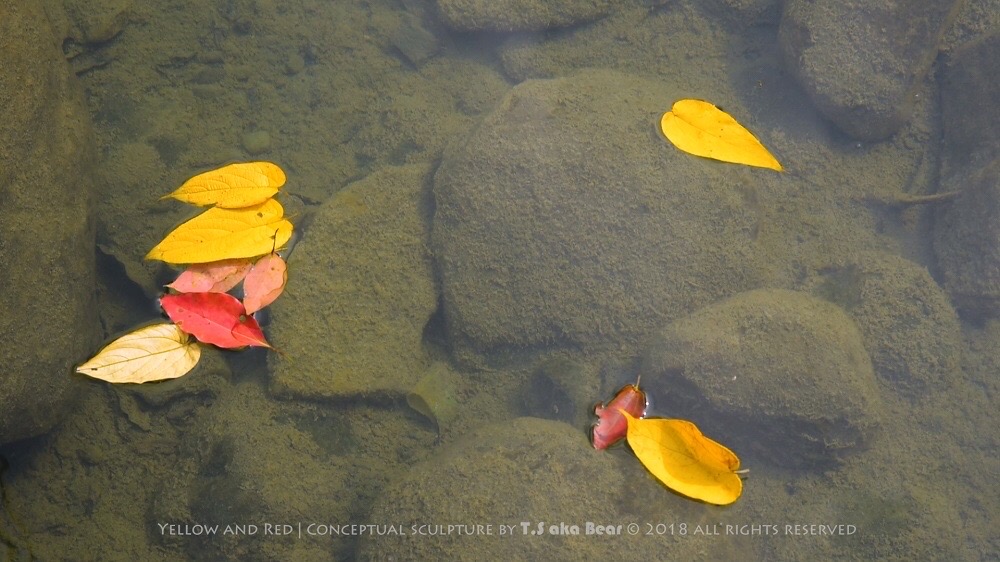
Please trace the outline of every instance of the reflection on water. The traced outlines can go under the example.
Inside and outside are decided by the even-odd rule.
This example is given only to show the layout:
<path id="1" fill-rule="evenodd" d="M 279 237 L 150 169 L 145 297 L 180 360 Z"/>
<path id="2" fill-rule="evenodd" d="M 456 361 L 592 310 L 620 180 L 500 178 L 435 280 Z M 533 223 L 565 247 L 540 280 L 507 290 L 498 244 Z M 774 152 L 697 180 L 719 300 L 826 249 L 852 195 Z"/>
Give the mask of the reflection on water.
<path id="1" fill-rule="evenodd" d="M 42 20 L 64 51 L 55 68 L 83 91 L 98 153 L 91 216 L 97 226 L 99 319 L 76 327 L 79 362 L 104 339 L 157 317 L 150 304 L 167 274 L 142 256 L 191 211 L 157 200 L 190 176 L 235 160 L 279 162 L 289 177 L 283 196 L 299 230 L 286 292 L 273 306 L 267 337 L 281 352 L 207 350 L 195 371 L 180 379 L 135 387 L 80 381 L 79 401 L 50 433 L 0 448 L 0 552 L 14 559 L 87 559 L 110 552 L 127 559 L 333 559 L 556 558 L 691 559 L 989 559 L 998 504 L 991 476 L 997 472 L 990 401 L 1000 346 L 995 266 L 1000 257 L 987 216 L 999 205 L 992 126 L 960 120 L 953 106 L 992 107 L 987 88 L 970 69 L 989 63 L 989 24 L 1000 18 L 981 2 L 924 3 L 901 14 L 879 7 L 843 15 L 802 2 L 546 2 L 505 9 L 504 2 L 271 2 L 248 0 L 135 2 L 52 9 Z M 655 416 L 688 418 L 739 455 L 749 472 L 741 499 L 727 509 L 692 502 L 655 483 L 624 445 L 596 452 L 586 440 L 595 405 L 640 376 Z M 678 98 L 709 99 L 749 127 L 787 168 L 783 174 L 704 160 L 676 151 L 658 132 L 659 117 Z M 959 190 L 975 195 L 935 199 L 923 195 Z"/>

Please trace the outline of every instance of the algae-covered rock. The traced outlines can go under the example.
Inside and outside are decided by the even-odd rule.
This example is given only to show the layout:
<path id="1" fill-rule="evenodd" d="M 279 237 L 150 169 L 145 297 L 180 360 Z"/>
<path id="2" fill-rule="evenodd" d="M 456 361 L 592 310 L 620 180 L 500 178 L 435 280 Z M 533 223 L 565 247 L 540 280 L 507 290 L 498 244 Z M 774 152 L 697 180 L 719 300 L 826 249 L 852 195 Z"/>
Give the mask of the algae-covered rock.
<path id="1" fill-rule="evenodd" d="M 943 279 L 943 284 L 956 306 L 964 315 L 979 319 L 1000 317 L 1000 220 L 1000 162 L 996 132 L 1000 122 L 1000 113 L 996 101 L 1000 92 L 996 78 L 1000 65 L 996 54 L 1000 45 L 1000 33 L 972 43 L 957 51 L 946 71 L 941 95 L 944 118 L 945 153 L 941 191 L 960 191 L 962 195 L 950 204 L 941 206 L 934 228 L 934 248 Z"/>
<path id="2" fill-rule="evenodd" d="M 402 396 L 414 386 L 429 362 L 422 348 L 423 329 L 438 305 L 427 241 L 427 187 L 429 168 L 423 165 L 383 169 L 345 188 L 322 206 L 290 257 L 288 283 L 285 292 L 272 306 L 271 341 L 282 353 L 270 355 L 274 389 L 278 394 L 311 397 L 323 397 L 391 392 Z"/>
<path id="3" fill-rule="evenodd" d="M 553 80 L 530 80 L 515 87 L 471 136 L 450 148 L 435 176 L 434 195 L 437 204 L 432 239 L 441 274 L 447 327 L 457 360 L 473 362 L 500 358 L 544 346 L 593 346 L 622 341 L 633 343 L 654 327 L 708 303 L 758 285 L 755 239 L 758 221 L 740 170 L 692 157 L 669 146 L 656 128 L 674 87 L 612 71 L 596 69 Z"/>
<path id="4" fill-rule="evenodd" d="M 437 0 L 438 7 L 447 25 L 455 29 L 465 31 L 537 31 L 551 28 L 564 27 L 593 20 L 608 13 L 617 0 L 591 0 L 583 3 L 571 0 Z"/>
<path id="5" fill-rule="evenodd" d="M 786 63 L 820 112 L 847 134 L 862 140 L 881 140 L 894 133 L 909 120 L 915 92 L 921 84 L 937 54 L 939 39 L 954 19 L 963 0 L 934 1 L 910 0 L 888 3 L 869 3 L 857 5 L 843 2 L 814 2 L 807 0 L 791 0 L 785 4 L 779 36 Z"/>
<path id="6" fill-rule="evenodd" d="M 1000 317 L 1000 225 L 1000 169 L 1000 156 L 979 168 L 958 173 L 948 180 L 948 184 L 962 190 L 962 195 L 952 203 L 942 208 L 934 227 L 934 248 L 943 278 L 943 284 L 958 309 L 964 314 L 976 319 Z"/>
<path id="7" fill-rule="evenodd" d="M 348 512 L 356 494 L 347 481 L 357 469 L 349 456 L 356 444 L 344 417 L 322 406 L 274 401 L 257 385 L 241 385 L 220 396 L 212 406 L 209 418 L 190 430 L 198 436 L 186 443 L 185 455 L 198 463 L 197 473 L 180 474 L 162 483 L 150 506 L 149 536 L 161 547 L 190 557 L 215 560 L 320 559 L 322 553 L 343 549 L 345 545 L 328 537 L 298 536 L 298 526 Z M 162 531 L 155 523 L 174 523 L 193 522 L 221 526 L 216 533 L 181 535 Z M 237 532 L 223 532 L 227 525 Z"/>
<path id="8" fill-rule="evenodd" d="M 629 522 L 652 521 L 673 516 L 683 521 L 701 506 L 678 498 L 674 503 L 668 491 L 643 476 L 638 462 L 628 457 L 591 449 L 581 431 L 566 424 L 534 418 L 518 418 L 511 421 L 477 428 L 462 439 L 413 467 L 384 489 L 372 507 L 368 523 L 385 527 L 389 524 L 398 526 L 404 534 L 366 533 L 360 540 L 358 560 L 541 560 L 553 558 L 560 560 L 645 559 L 652 553 L 655 559 L 696 559 L 696 552 L 713 554 L 721 542 L 704 536 L 657 536 L 655 545 L 629 533 L 624 525 Z M 617 526 L 617 534 L 587 534 L 587 523 Z M 634 508 L 651 508 L 657 515 L 635 513 Z M 664 504 L 673 507 L 673 512 L 656 509 Z M 500 525 L 508 526 L 502 536 Z"/>
<path id="9" fill-rule="evenodd" d="M 696 422 L 708 434 L 760 460 L 788 466 L 833 465 L 840 455 L 868 444 L 879 426 L 878 391 L 869 358 L 857 326 L 840 307 L 800 292 L 781 290 L 758 290 L 745 293 L 703 309 L 668 326 L 649 343 L 643 359 L 642 381 L 648 392 L 657 397 L 657 411 Z"/>
<path id="10" fill-rule="evenodd" d="M 953 53 L 942 70 L 941 91 L 941 115 L 944 138 L 944 175 L 961 170 L 968 165 L 985 164 L 997 155 L 999 143 L 997 133 L 1000 128 L 1000 107 L 995 103 L 1000 96 L 1000 84 L 997 79 L 1000 74 L 1000 29 L 993 27 L 993 33 L 964 45 Z M 953 188 L 962 188 L 961 183 Z"/>
<path id="11" fill-rule="evenodd" d="M 808 282 L 814 294 L 841 306 L 857 323 L 877 374 L 887 390 L 911 398 L 923 396 L 928 392 L 945 388 L 960 367 L 961 333 L 958 318 L 945 293 L 936 283 L 925 268 L 898 256 L 886 254 L 862 254 L 852 259 L 821 269 L 818 276 Z"/>
<path id="12" fill-rule="evenodd" d="M 97 1 L 77 0 L 63 0 L 63 5 L 67 16 L 71 23 L 70 38 L 83 43 L 92 44 L 98 44 L 109 41 L 119 34 L 127 23 L 132 6 L 133 0 L 101 0 Z"/>
<path id="13" fill-rule="evenodd" d="M 3 108 L 4 124 L 0 129 L 0 311 L 0 335 L 0 444 L 46 433 L 65 415 L 84 388 L 79 378 L 70 375 L 73 366 L 95 351 L 100 338 L 95 296 L 94 251 L 94 224 L 92 216 L 94 141 L 81 90 L 66 62 L 40 2 L 16 1 L 0 3 L 0 50 L 3 60 L 0 70 L 0 104 Z"/>
<path id="14" fill-rule="evenodd" d="M 593 421 L 593 406 L 601 399 L 600 370 L 598 366 L 565 356 L 556 355 L 539 360 L 527 382 L 522 388 L 517 401 L 521 406 L 522 415 L 562 421 L 578 427 L 584 427 Z"/>

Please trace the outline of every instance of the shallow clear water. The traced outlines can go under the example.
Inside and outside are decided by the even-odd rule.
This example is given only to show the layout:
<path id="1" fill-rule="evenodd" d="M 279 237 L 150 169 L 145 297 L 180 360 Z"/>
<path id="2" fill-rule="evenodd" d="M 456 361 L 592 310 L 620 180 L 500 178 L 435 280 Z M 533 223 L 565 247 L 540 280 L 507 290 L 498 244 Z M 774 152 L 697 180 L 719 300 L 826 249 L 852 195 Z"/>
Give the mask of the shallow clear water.
<path id="1" fill-rule="evenodd" d="M 899 131 L 882 141 L 858 141 L 824 118 L 789 69 L 778 45 L 779 8 L 770 3 L 622 2 L 548 32 L 454 31 L 443 8 L 432 2 L 222 1 L 132 2 L 49 16 L 85 98 L 99 159 L 92 168 L 99 315 L 79 330 L 105 342 L 161 317 L 155 298 L 177 270 L 141 259 L 167 232 L 199 211 L 161 197 L 195 174 L 236 161 L 265 160 L 280 164 L 289 180 L 278 197 L 298 232 L 285 290 L 262 323 L 277 350 L 205 351 L 190 375 L 141 387 L 82 380 L 77 402 L 49 434 L 0 447 L 0 551 L 11 559 L 536 559 L 811 559 L 988 560 L 996 556 L 996 423 L 990 423 L 1000 357 L 1000 321 L 957 314 L 944 288 L 932 229 L 944 203 L 913 200 L 952 189 L 943 137 L 941 66 L 1000 18 L 988 1 L 969 4 L 943 36 L 940 53 Z M 741 499 L 727 508 L 691 501 L 656 483 L 624 445 L 596 452 L 587 441 L 594 408 L 638 376 L 651 399 L 650 415 L 688 419 L 740 456 L 746 474 Z M 701 160 L 676 150 L 659 132 L 659 117 L 679 98 L 710 99 L 754 132 L 785 166 L 784 173 Z"/>

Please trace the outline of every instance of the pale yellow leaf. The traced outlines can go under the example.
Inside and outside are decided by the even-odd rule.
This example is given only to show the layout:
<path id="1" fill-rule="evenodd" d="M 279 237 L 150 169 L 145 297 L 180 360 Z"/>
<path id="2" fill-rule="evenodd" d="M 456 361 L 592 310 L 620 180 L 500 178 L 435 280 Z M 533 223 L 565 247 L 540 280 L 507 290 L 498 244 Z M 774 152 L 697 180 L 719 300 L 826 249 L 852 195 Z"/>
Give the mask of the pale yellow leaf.
<path id="1" fill-rule="evenodd" d="M 767 168 L 779 171 L 783 170 L 781 165 L 751 132 L 738 123 L 735 119 L 712 104 L 701 100 L 683 99 L 676 102 L 669 111 L 662 116 L 660 128 L 669 141 L 682 151 L 699 156 L 727 162 Z"/>
<path id="2" fill-rule="evenodd" d="M 78 373 L 113 383 L 142 383 L 179 377 L 189 372 L 199 360 L 201 351 L 199 344 L 182 331 L 175 324 L 163 323 L 145 327 L 120 337 L 101 350 L 98 354 L 75 369 Z"/>
<path id="3" fill-rule="evenodd" d="M 190 264 L 211 262 L 234 258 L 249 258 L 268 254 L 274 249 L 282 247 L 291 237 L 293 225 L 283 217 L 283 209 L 277 201 L 270 199 L 261 204 L 241 209 L 227 209 L 214 207 L 184 223 L 170 233 L 146 255 L 146 259 L 155 259 L 174 264 Z"/>
<path id="4" fill-rule="evenodd" d="M 201 206 L 214 205 L 224 208 L 244 208 L 262 203 L 277 193 L 286 180 L 284 172 L 275 164 L 268 162 L 247 162 L 233 164 L 194 176 L 188 180 L 176 190 L 163 198 L 174 198 L 187 203 Z"/>

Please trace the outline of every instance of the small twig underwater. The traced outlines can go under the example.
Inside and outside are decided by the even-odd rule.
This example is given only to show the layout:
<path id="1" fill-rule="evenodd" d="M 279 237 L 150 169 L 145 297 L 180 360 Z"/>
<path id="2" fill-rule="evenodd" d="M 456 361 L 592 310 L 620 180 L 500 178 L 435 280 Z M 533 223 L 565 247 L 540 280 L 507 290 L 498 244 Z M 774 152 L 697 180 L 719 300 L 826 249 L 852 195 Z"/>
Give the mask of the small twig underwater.
<path id="1" fill-rule="evenodd" d="M 888 196 L 879 196 L 873 195 L 863 196 L 861 200 L 894 207 L 901 207 L 913 205 L 932 204 L 949 201 L 954 199 L 961 195 L 961 190 L 952 191 L 925 195 L 917 195 L 905 193 L 899 193 Z"/>

